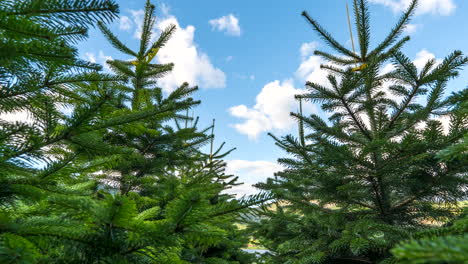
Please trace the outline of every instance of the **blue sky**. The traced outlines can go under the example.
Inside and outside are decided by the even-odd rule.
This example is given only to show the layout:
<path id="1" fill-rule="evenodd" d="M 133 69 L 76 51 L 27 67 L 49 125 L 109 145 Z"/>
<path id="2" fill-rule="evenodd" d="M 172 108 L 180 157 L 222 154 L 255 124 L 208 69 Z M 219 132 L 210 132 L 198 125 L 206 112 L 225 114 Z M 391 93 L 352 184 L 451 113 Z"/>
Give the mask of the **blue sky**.
<path id="1" fill-rule="evenodd" d="M 156 32 L 170 23 L 176 24 L 178 29 L 172 40 L 156 57 L 159 62 L 172 62 L 176 65 L 173 74 L 161 81 L 161 86 L 168 90 L 185 81 L 199 86 L 200 90 L 195 96 L 203 101 L 194 114 L 200 116 L 202 125 L 208 126 L 212 119 L 216 119 L 216 143 L 226 142 L 228 147 L 238 147 L 228 158 L 228 171 L 239 175 L 246 184 L 234 191 L 242 194 L 254 191 L 249 185 L 264 179 L 280 168 L 276 163 L 276 159 L 284 154 L 275 146 L 273 140 L 265 134 L 272 131 L 275 135 L 295 134 L 297 125 L 289 118 L 289 112 L 298 109 L 292 95 L 302 92 L 306 80 L 322 81 L 326 74 L 318 68 L 322 60 L 312 55 L 315 49 L 328 50 L 299 13 L 305 10 L 316 19 L 341 42 L 351 47 L 347 23 L 345 4 L 352 0 L 338 0 L 328 1 L 310 0 L 280 1 L 276 0 L 234 1 L 153 0 L 159 18 L 155 28 Z M 420 0 L 420 5 L 406 33 L 413 39 L 402 50 L 419 65 L 429 58 L 441 59 L 457 48 L 468 54 L 468 38 L 465 15 L 468 11 L 468 0 Z M 370 0 L 374 45 L 383 38 L 396 21 L 409 0 Z M 109 26 L 125 43 L 134 48 L 139 44 L 135 35 L 141 22 L 144 0 L 121 1 L 120 2 L 121 17 Z M 101 63 L 110 58 L 127 59 L 109 45 L 98 31 L 92 30 L 86 43 L 80 43 L 80 53 L 83 58 Z M 461 77 L 449 83 L 449 92 L 460 90 L 468 84 L 468 71 L 464 70 Z M 320 113 L 319 106 L 308 104 L 305 111 Z"/>

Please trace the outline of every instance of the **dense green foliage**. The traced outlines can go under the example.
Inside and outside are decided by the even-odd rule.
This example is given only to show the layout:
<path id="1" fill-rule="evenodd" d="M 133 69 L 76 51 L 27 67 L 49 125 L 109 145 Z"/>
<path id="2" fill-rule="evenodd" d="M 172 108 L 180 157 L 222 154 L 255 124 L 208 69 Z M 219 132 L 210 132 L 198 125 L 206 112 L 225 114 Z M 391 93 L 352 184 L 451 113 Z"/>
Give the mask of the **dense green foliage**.
<path id="1" fill-rule="evenodd" d="M 240 250 L 248 241 L 248 237 L 235 227 L 239 212 L 263 200 L 261 195 L 238 201 L 223 191 L 237 184 L 237 178 L 224 173 L 225 164 L 221 159 L 231 151 L 222 152 L 222 146 L 208 154 L 201 151 L 202 146 L 213 143 L 213 127 L 198 130 L 197 121 L 187 117 L 188 110 L 200 103 L 189 96 L 198 89 L 185 84 L 166 95 L 157 84 L 157 79 L 172 69 L 172 64 L 162 65 L 150 63 L 176 29 L 172 26 L 162 32 L 157 40 L 152 42 L 151 32 L 154 22 L 154 6 L 147 2 L 139 52 L 131 51 L 109 31 L 104 24 L 114 19 L 118 10 L 116 4 L 111 0 L 93 1 L 36 0 L 32 1 L 1 1 L 0 6 L 0 39 L 2 46 L 0 57 L 1 89 L 0 108 L 3 115 L 27 114 L 27 120 L 5 118 L 1 120 L 0 185 L 0 263 L 252 263 L 252 256 Z M 99 73 L 101 66 L 78 60 L 75 44 L 86 37 L 87 27 L 96 23 L 115 48 L 134 57 L 133 61 L 113 60 L 107 62 L 115 74 Z"/>
<path id="2" fill-rule="evenodd" d="M 308 92 L 296 98 L 320 104 L 323 111 L 330 113 L 328 122 L 314 114 L 306 117 L 300 113 L 292 113 L 302 127 L 298 138 L 291 135 L 275 139 L 277 145 L 291 155 L 278 161 L 286 168 L 258 187 L 272 192 L 279 202 L 264 213 L 266 218 L 253 226 L 256 235 L 274 254 L 267 258 L 269 263 L 387 263 L 395 261 L 390 251 L 399 242 L 431 228 L 434 224 L 446 222 L 460 213 L 457 202 L 467 198 L 467 182 L 466 138 L 468 126 L 465 104 L 459 104 L 466 96 L 466 90 L 448 98 L 443 97 L 447 82 L 458 75 L 459 69 L 468 63 L 468 59 L 456 50 L 440 63 L 430 59 L 420 70 L 400 49 L 410 37 L 399 38 L 416 7 L 416 0 L 411 4 L 384 40 L 374 48 L 370 48 L 371 36 L 368 3 L 364 0 L 354 0 L 354 14 L 359 46 L 357 52 L 348 49 L 337 41 L 316 21 L 304 11 L 303 15 L 314 30 L 336 54 L 319 51 L 314 52 L 330 63 L 321 67 L 329 70 L 328 85 L 311 82 L 306 83 Z M 468 260 L 462 248 L 452 248 L 467 238 L 463 236 L 440 238 L 433 245 L 429 238 L 402 244 L 392 252 L 400 259 L 417 258 L 420 264 L 432 258 L 434 263 L 444 260 L 454 251 L 452 264 Z M 454 234 L 467 233 L 462 220 L 454 224 Z M 446 134 L 440 120 L 441 115 L 449 120 L 450 125 Z M 382 68 L 389 63 L 393 66 L 391 72 L 382 72 Z M 453 251 L 443 251 L 450 247 Z M 436 251 L 437 245 L 443 245 Z"/>
<path id="3" fill-rule="evenodd" d="M 310 82 L 306 84 L 308 92 L 297 96 L 300 104 L 310 102 L 320 104 L 324 112 L 330 113 L 328 121 L 316 115 L 291 114 L 299 122 L 299 136 L 273 137 L 277 145 L 291 156 L 279 160 L 285 169 L 258 186 L 264 193 L 237 200 L 225 191 L 239 183 L 237 177 L 226 174 L 224 158 L 232 151 L 214 144 L 214 125 L 200 129 L 197 118 L 190 118 L 189 114 L 200 102 L 190 96 L 199 89 L 184 83 L 174 90 L 159 86 L 158 80 L 173 69 L 174 64 L 158 64 L 153 61 L 177 28 L 172 24 L 154 36 L 155 7 L 147 0 L 137 51 L 131 49 L 105 26 L 117 17 L 118 7 L 113 0 L 2 0 L 0 4 L 0 263 L 166 263 L 233 264 L 266 263 L 290 264 L 323 263 L 468 263 L 468 212 L 466 207 L 468 158 L 468 88 L 448 96 L 444 92 L 448 83 L 468 61 L 459 51 L 452 52 L 442 61 L 430 60 L 420 69 L 400 50 L 410 37 L 400 38 L 418 3 L 414 0 L 384 40 L 371 50 L 370 17 L 367 0 L 354 0 L 354 12 L 359 48 L 357 52 L 346 48 L 304 11 L 303 16 L 334 53 L 315 51 L 330 64 L 321 66 L 329 71 L 327 85 Z M 76 44 L 87 37 L 87 29 L 96 25 L 111 45 L 130 60 L 114 59 L 106 62 L 112 73 L 102 73 L 102 66 L 79 59 Z M 260 259 L 242 250 L 252 237 L 235 225 L 244 220 L 252 222 L 248 230 L 270 252 Z"/>

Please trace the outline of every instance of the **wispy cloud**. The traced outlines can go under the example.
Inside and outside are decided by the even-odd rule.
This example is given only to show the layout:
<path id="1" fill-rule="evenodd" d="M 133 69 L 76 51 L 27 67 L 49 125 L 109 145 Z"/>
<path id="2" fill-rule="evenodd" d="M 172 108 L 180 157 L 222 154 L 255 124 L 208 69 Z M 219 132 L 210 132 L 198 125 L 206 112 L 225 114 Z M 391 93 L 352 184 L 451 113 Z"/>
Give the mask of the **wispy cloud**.
<path id="1" fill-rule="evenodd" d="M 236 186 L 226 192 L 235 194 L 239 197 L 245 195 L 250 195 L 260 191 L 251 185 L 255 184 L 259 182 L 263 182 L 269 177 L 273 177 L 274 173 L 283 169 L 283 167 L 277 163 L 261 160 L 252 161 L 246 160 L 227 160 L 226 163 L 227 164 L 226 171 L 227 174 L 231 174 L 239 176 L 239 181 L 244 183 L 242 185 Z"/>
<path id="2" fill-rule="evenodd" d="M 445 15 L 450 15 L 456 10 L 456 6 L 453 0 L 422 0 L 418 2 L 418 6 L 416 11 L 416 15 L 430 14 Z M 370 0 L 370 2 L 383 5 L 390 8 L 395 12 L 402 12 L 408 7 L 412 0 Z"/>
<path id="3" fill-rule="evenodd" d="M 121 16 L 119 20 L 119 27 L 121 30 L 128 31 L 131 29 L 133 23 L 132 23 L 131 19 L 127 16 Z"/>
<path id="4" fill-rule="evenodd" d="M 230 15 L 223 16 L 219 18 L 210 20 L 209 22 L 212 27 L 213 30 L 220 31 L 224 31 L 227 35 L 236 36 L 240 36 L 241 34 L 241 29 L 239 25 L 239 19 L 232 14 L 228 14 Z"/>
<path id="5" fill-rule="evenodd" d="M 404 32 L 408 34 L 412 34 L 416 32 L 418 29 L 422 27 L 422 25 L 420 24 L 409 24 L 404 28 Z"/>

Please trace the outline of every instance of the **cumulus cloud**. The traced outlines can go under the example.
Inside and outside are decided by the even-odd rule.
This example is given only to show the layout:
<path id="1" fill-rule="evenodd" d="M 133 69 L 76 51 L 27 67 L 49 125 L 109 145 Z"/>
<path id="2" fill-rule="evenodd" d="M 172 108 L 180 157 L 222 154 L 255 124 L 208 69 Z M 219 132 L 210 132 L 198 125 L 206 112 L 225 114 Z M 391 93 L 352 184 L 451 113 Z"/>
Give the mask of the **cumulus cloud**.
<path id="1" fill-rule="evenodd" d="M 130 18 L 127 16 L 121 16 L 119 20 L 119 27 L 121 30 L 128 31 L 130 30 L 132 26 L 132 22 Z"/>
<path id="2" fill-rule="evenodd" d="M 310 81 L 315 83 L 324 84 L 328 84 L 327 77 L 329 73 L 327 71 L 320 68 L 321 65 L 326 63 L 321 57 L 317 56 L 310 56 L 307 58 L 303 58 L 303 59 L 296 72 L 296 76 L 302 81 Z"/>
<path id="3" fill-rule="evenodd" d="M 300 50 L 301 57 L 304 58 L 313 54 L 314 50 L 318 47 L 318 43 L 315 41 L 311 41 L 313 42 L 304 43 L 301 45 Z"/>
<path id="4" fill-rule="evenodd" d="M 227 35 L 236 36 L 240 36 L 241 34 L 241 29 L 239 25 L 239 19 L 232 14 L 231 14 L 215 19 L 209 20 L 209 24 L 211 25 L 213 30 L 220 31 L 224 31 Z"/>
<path id="5" fill-rule="evenodd" d="M 96 63 L 97 62 L 95 54 L 91 52 L 86 52 L 85 55 L 86 59 L 91 62 L 94 63 Z"/>
<path id="6" fill-rule="evenodd" d="M 442 63 L 443 59 L 439 58 L 435 58 L 437 57 L 432 53 L 425 49 L 423 49 L 416 54 L 416 58 L 413 61 L 413 62 L 419 71 L 425 66 L 426 62 L 434 58 L 436 62 L 435 65 L 436 66 L 441 63 Z M 447 115 L 443 115 L 441 116 L 437 116 L 434 118 L 442 123 L 444 134 L 448 134 L 450 126 L 450 117 Z M 421 127 L 421 128 L 425 126 L 424 122 L 423 124 L 422 122 Z"/>
<path id="7" fill-rule="evenodd" d="M 188 82 L 192 85 L 199 85 L 203 88 L 223 88 L 226 84 L 226 77 L 224 72 L 212 64 L 207 54 L 199 50 L 194 40 L 195 27 L 190 25 L 184 28 L 180 26 L 179 22 L 173 15 L 156 24 L 156 28 L 160 31 L 165 29 L 171 24 L 175 24 L 178 29 L 162 50 L 158 54 L 157 59 L 159 63 L 175 63 L 173 71 L 165 77 L 161 79 L 160 83 L 163 88 L 171 90 L 180 85 L 184 82 Z"/>
<path id="8" fill-rule="evenodd" d="M 283 169 L 279 164 L 273 162 L 267 161 L 230 160 L 227 160 L 226 174 L 231 174 L 239 176 L 239 181 L 244 183 L 242 185 L 236 186 L 226 192 L 233 194 L 237 194 L 238 198 L 244 195 L 249 195 L 257 193 L 259 190 L 251 185 L 255 184 L 259 182 L 263 182 L 269 177 L 273 177 L 274 173 Z"/>
<path id="9" fill-rule="evenodd" d="M 436 60 L 436 65 L 440 64 L 442 61 L 442 59 L 436 59 L 435 55 L 425 49 L 423 49 L 416 54 L 416 58 L 413 61 L 418 70 L 421 70 L 429 60 L 434 59 Z"/>
<path id="10" fill-rule="evenodd" d="M 163 17 L 156 21 L 155 27 L 153 33 L 154 38 L 158 37 L 160 32 L 164 30 L 171 24 L 175 25 L 177 29 L 165 46 L 158 53 L 155 60 L 159 63 L 175 63 L 173 71 L 159 80 L 158 85 L 168 92 L 173 90 L 184 82 L 188 82 L 191 85 L 198 85 L 202 88 L 224 88 L 226 85 L 226 77 L 224 72 L 212 64 L 208 55 L 200 50 L 194 39 L 196 27 L 189 25 L 182 28 L 178 20 L 175 16 L 169 14 L 169 8 L 163 5 Z M 141 34 L 144 13 L 143 10 L 130 10 L 133 19 L 133 23 L 137 25 L 134 33 L 134 37 L 139 38 Z"/>
<path id="11" fill-rule="evenodd" d="M 295 95 L 305 93 L 304 89 L 295 88 L 293 78 L 282 82 L 276 80 L 266 84 L 259 93 L 256 98 L 256 103 L 253 107 L 249 107 L 243 104 L 232 107 L 228 109 L 229 113 L 233 116 L 245 120 L 242 122 L 231 125 L 240 133 L 247 135 L 249 139 L 253 140 L 258 138 L 261 133 L 272 131 L 287 131 L 294 127 L 298 123 L 290 116 L 290 112 L 297 111 L 298 105 L 297 101 L 294 97 Z M 301 62 L 294 76 L 302 83 L 309 81 L 324 84 L 328 83 L 326 76 L 328 73 L 319 67 L 324 62 L 320 57 L 312 55 L 317 46 L 317 42 L 303 43 L 300 48 Z M 318 111 L 313 104 L 304 104 L 303 109 L 305 113 Z"/>
<path id="12" fill-rule="evenodd" d="M 440 64 L 442 61 L 442 59 L 438 58 L 432 53 L 425 49 L 421 49 L 416 55 L 413 61 L 412 61 L 415 65 L 418 70 L 421 70 L 429 60 L 434 59 L 436 60 L 436 65 Z M 389 63 L 385 65 L 384 65 L 381 70 L 380 69 L 381 74 L 385 74 L 395 70 L 395 68 L 393 64 Z"/>
<path id="13" fill-rule="evenodd" d="M 453 0 L 422 0 L 424 1 L 419 1 L 418 6 L 416 11 L 416 15 L 429 14 L 446 15 L 450 15 L 455 11 L 456 7 Z M 383 5 L 390 8 L 395 12 L 402 12 L 408 7 L 412 0 L 370 0 L 370 2 Z"/>
<path id="14" fill-rule="evenodd" d="M 103 51 L 101 49 L 99 52 L 99 59 L 104 62 L 106 62 L 107 60 L 111 60 L 114 59 L 110 56 L 105 55 Z"/>
<path id="15" fill-rule="evenodd" d="M 404 28 L 404 32 L 407 34 L 412 34 L 416 32 L 421 26 L 421 24 L 409 24 Z"/>
<path id="16" fill-rule="evenodd" d="M 229 113 L 233 116 L 244 120 L 243 122 L 232 125 L 239 133 L 247 135 L 249 139 L 256 139 L 263 132 L 275 130 L 284 131 L 289 129 L 297 123 L 290 117 L 290 112 L 297 110 L 298 104 L 294 97 L 297 94 L 304 93 L 304 90 L 294 88 L 292 79 L 281 82 L 276 80 L 267 84 L 266 84 L 256 98 L 256 104 L 251 108 L 244 105 L 239 105 L 229 108 Z M 306 110 L 310 110 L 313 106 L 307 105 Z"/>

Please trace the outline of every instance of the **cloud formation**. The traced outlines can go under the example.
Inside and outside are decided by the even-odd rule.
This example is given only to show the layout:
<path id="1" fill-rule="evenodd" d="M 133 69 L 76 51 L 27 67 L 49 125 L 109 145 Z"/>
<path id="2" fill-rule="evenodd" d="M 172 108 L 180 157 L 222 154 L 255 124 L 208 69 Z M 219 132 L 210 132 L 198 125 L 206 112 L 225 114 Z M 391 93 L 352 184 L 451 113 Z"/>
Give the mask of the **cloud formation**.
<path id="1" fill-rule="evenodd" d="M 304 90 L 294 88 L 292 79 L 281 82 L 276 80 L 265 85 L 257 96 L 256 99 L 256 104 L 250 108 L 243 104 L 231 107 L 228 111 L 233 116 L 244 120 L 243 122 L 234 124 L 232 125 L 239 133 L 247 135 L 250 140 L 257 139 L 261 133 L 269 131 L 286 131 L 292 127 L 297 123 L 290 117 L 290 112 L 297 110 L 298 104 L 294 97 L 297 94 L 303 93 Z"/>
<path id="2" fill-rule="evenodd" d="M 298 102 L 294 97 L 295 95 L 305 93 L 305 89 L 294 88 L 294 79 L 290 79 L 283 81 L 276 80 L 266 84 L 257 96 L 255 106 L 249 107 L 243 104 L 231 107 L 228 110 L 231 115 L 244 120 L 242 122 L 231 125 L 241 134 L 247 135 L 250 140 L 256 140 L 261 133 L 275 131 L 283 132 L 291 129 L 298 124 L 290 115 L 290 112 L 297 111 L 298 107 Z M 311 55 L 318 45 L 316 42 L 302 43 L 299 50 L 301 55 L 301 63 L 296 71 L 295 76 L 300 82 L 311 81 L 323 84 L 327 83 L 327 72 L 319 67 L 324 62 L 319 56 Z M 310 104 L 303 104 L 304 113 L 317 112 L 316 106 Z"/>
<path id="3" fill-rule="evenodd" d="M 209 20 L 209 24 L 211 25 L 213 30 L 220 31 L 224 31 L 227 35 L 236 36 L 240 36 L 241 34 L 241 29 L 239 25 L 239 19 L 232 14 L 231 14 L 215 19 Z"/>
<path id="4" fill-rule="evenodd" d="M 104 54 L 103 50 L 99 50 L 98 55 L 97 57 L 96 54 L 92 52 L 86 52 L 84 55 L 85 58 L 89 61 L 93 63 L 98 63 L 102 65 L 103 65 L 105 71 L 107 72 L 111 72 L 111 70 L 107 64 L 106 61 L 108 60 L 112 60 L 113 58 Z"/>
<path id="5" fill-rule="evenodd" d="M 451 15 L 455 11 L 456 7 L 453 0 L 422 0 L 424 1 L 419 1 L 418 6 L 415 13 L 417 15 L 429 14 L 438 15 Z M 395 12 L 400 12 L 404 11 L 408 7 L 412 0 L 370 0 L 370 2 L 383 5 L 390 8 Z"/>
<path id="6" fill-rule="evenodd" d="M 119 27 L 121 30 L 128 31 L 130 30 L 132 26 L 132 22 L 130 18 L 127 16 L 121 16 L 119 20 Z"/>
<path id="7" fill-rule="evenodd" d="M 406 26 L 403 31 L 407 34 L 412 34 L 416 32 L 419 28 L 421 28 L 422 25 L 420 24 L 410 24 L 406 25 Z"/>
<path id="8" fill-rule="evenodd" d="M 251 185 L 255 184 L 259 182 L 263 182 L 269 177 L 273 177 L 274 173 L 283 169 L 279 164 L 273 162 L 260 160 L 256 161 L 240 160 L 227 160 L 226 173 L 235 175 L 239 177 L 239 181 L 244 183 L 242 185 L 236 186 L 226 192 L 233 194 L 235 194 L 239 197 L 245 195 L 249 195 L 257 193 L 259 190 Z"/>
<path id="9" fill-rule="evenodd" d="M 191 85 L 198 85 L 201 89 L 220 88 L 226 87 L 226 76 L 224 72 L 213 65 L 208 55 L 200 50 L 194 39 L 196 28 L 191 25 L 184 27 L 181 26 L 178 20 L 175 16 L 169 14 L 169 8 L 163 5 L 162 10 L 163 15 L 156 23 L 153 32 L 153 37 L 157 38 L 161 31 L 165 30 L 171 24 L 175 25 L 177 29 L 165 46 L 161 49 L 156 57 L 157 63 L 175 63 L 173 71 L 162 78 L 158 80 L 158 85 L 168 92 L 172 91 L 186 81 Z M 133 36 L 138 39 L 141 34 L 144 12 L 143 10 L 130 10 L 135 28 Z"/>
<path id="10" fill-rule="evenodd" d="M 313 55 L 314 50 L 318 47 L 318 42 L 314 41 L 306 43 L 301 44 L 300 51 L 301 56 L 303 59 L 308 56 Z"/>
<path id="11" fill-rule="evenodd" d="M 159 84 L 166 90 L 173 90 L 184 82 L 188 82 L 192 85 L 198 85 L 202 88 L 224 88 L 226 85 L 226 77 L 224 72 L 212 64 L 207 54 L 199 50 L 194 40 L 195 27 L 191 25 L 185 27 L 181 27 L 176 17 L 170 16 L 156 23 L 157 30 L 162 31 L 171 24 L 176 25 L 177 29 L 173 36 L 168 42 L 165 47 L 160 50 L 157 57 L 158 63 L 175 63 L 173 71 L 169 74 L 161 79 Z"/>
<path id="12" fill-rule="evenodd" d="M 321 64 L 328 64 L 322 58 L 318 56 L 313 55 L 308 57 L 304 57 L 301 63 L 296 71 L 296 76 L 301 82 L 308 81 L 321 84 L 328 84 L 328 80 L 327 77 L 329 73 L 325 70 L 321 69 Z"/>

